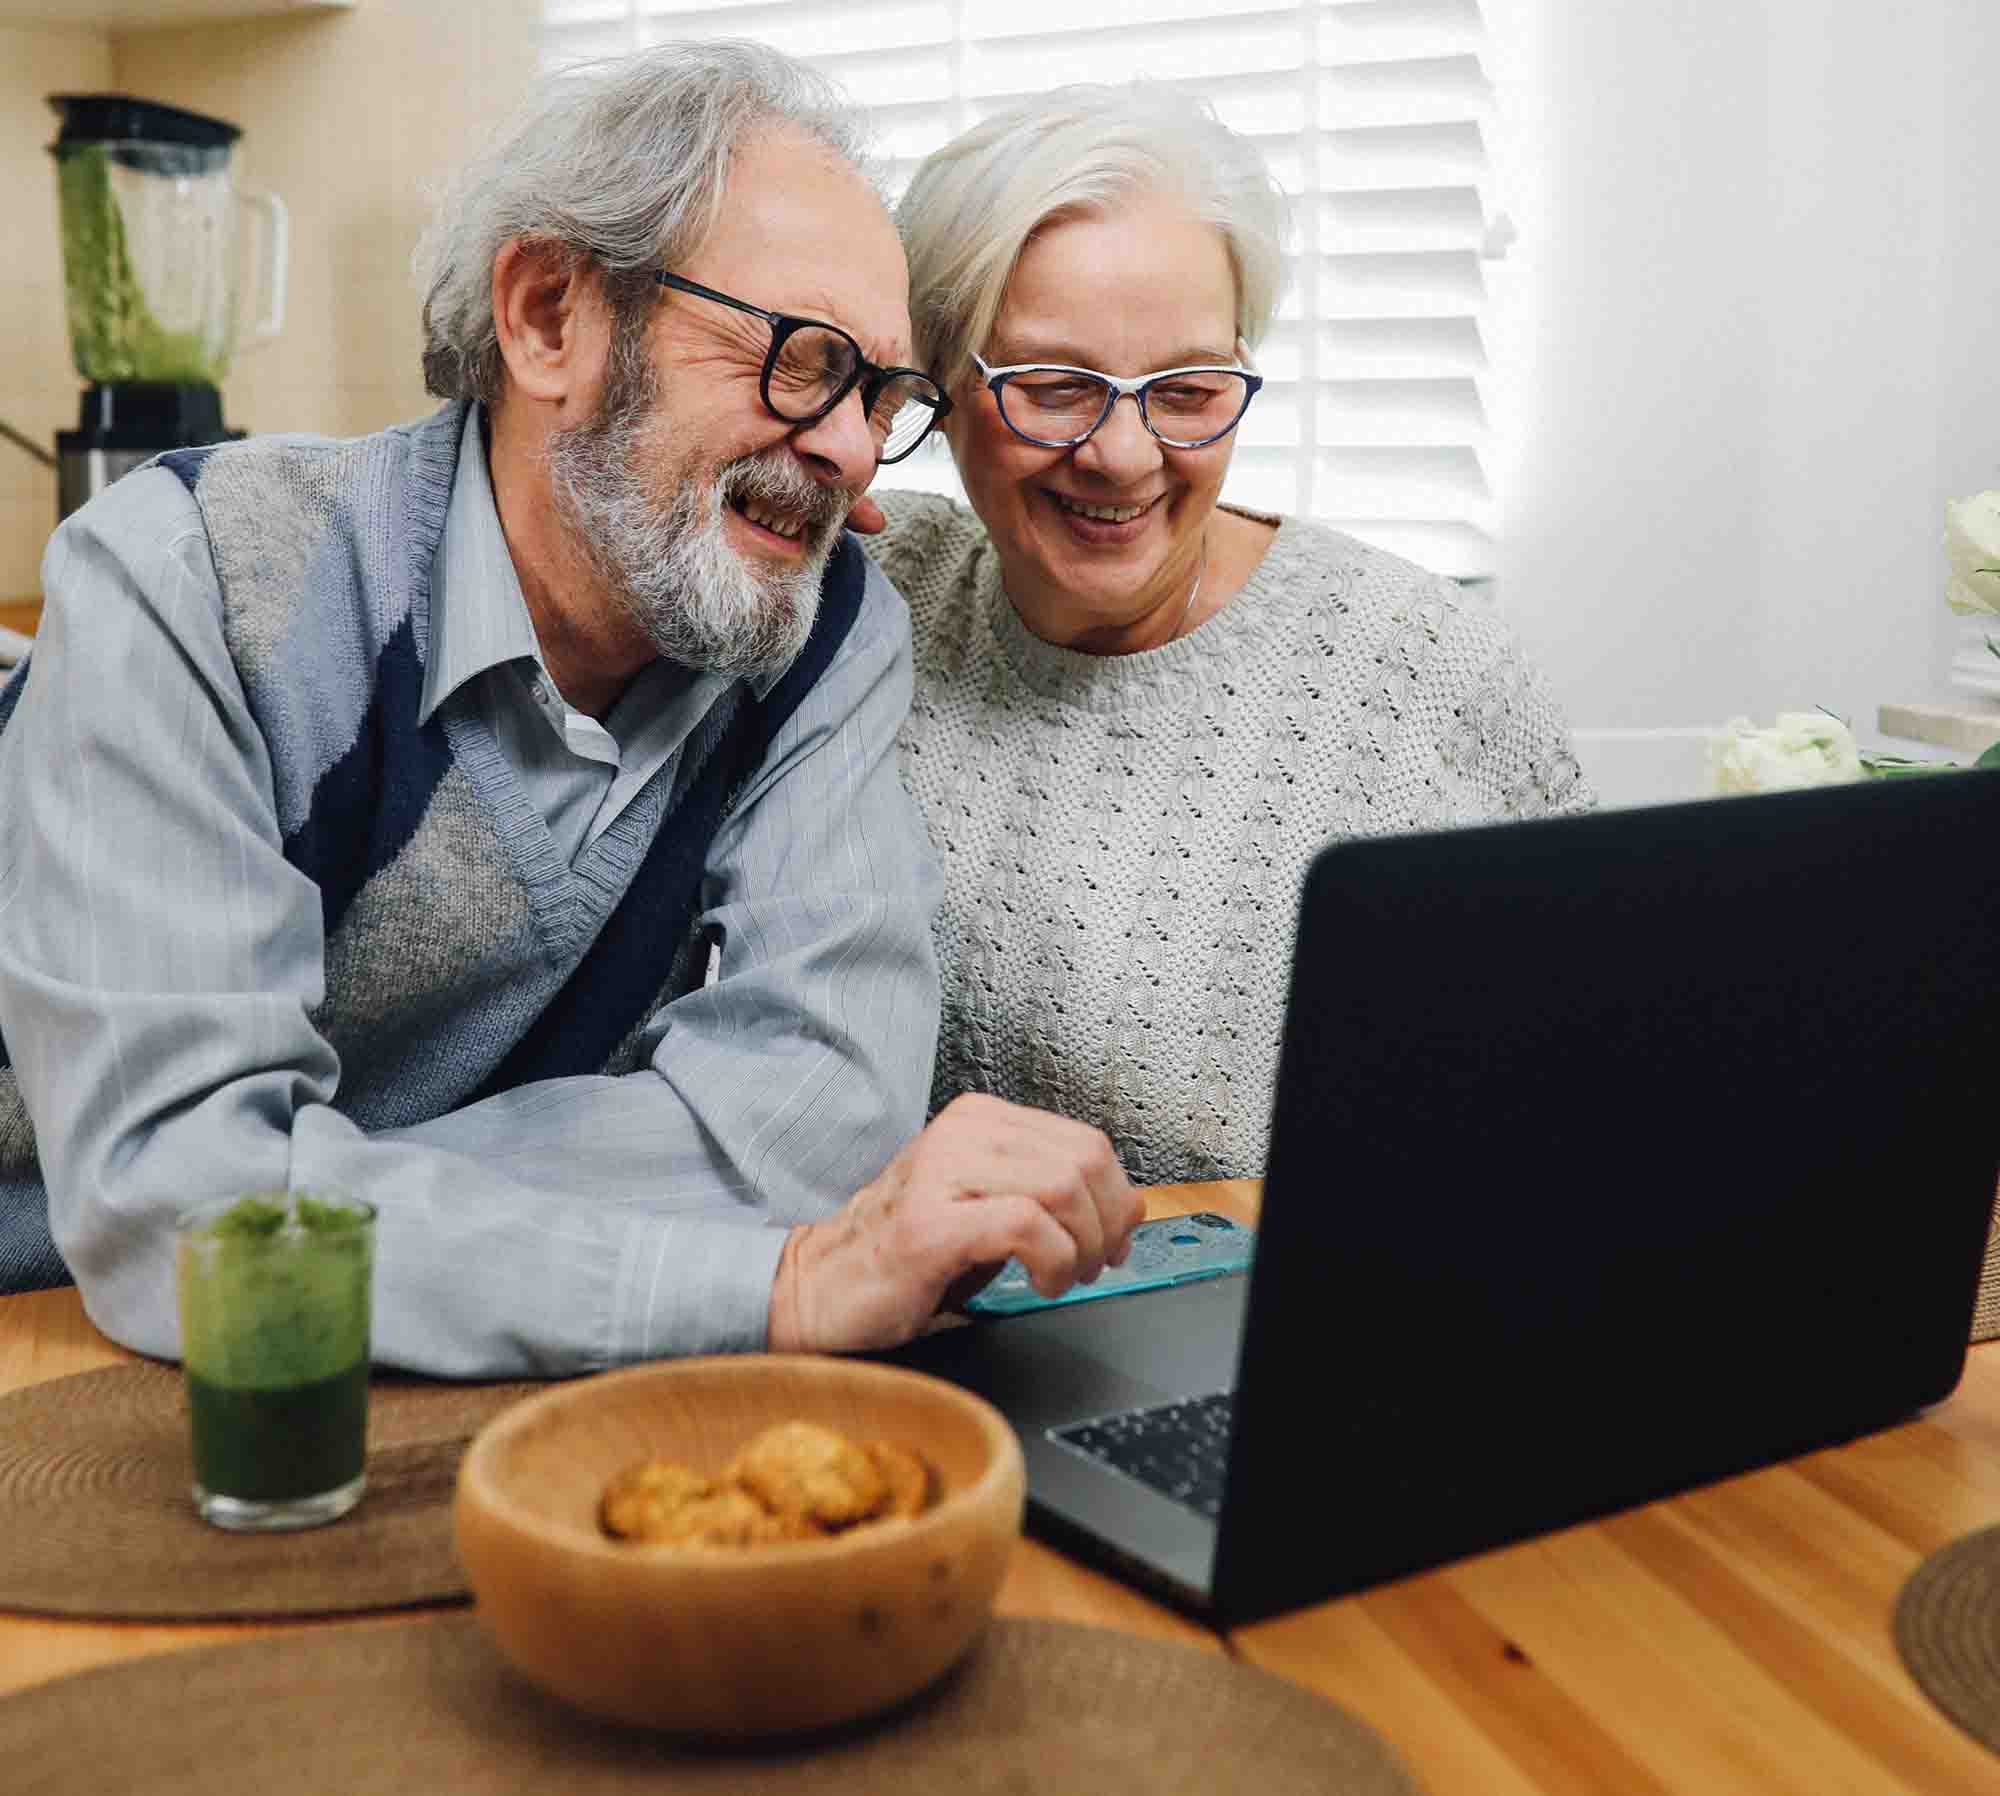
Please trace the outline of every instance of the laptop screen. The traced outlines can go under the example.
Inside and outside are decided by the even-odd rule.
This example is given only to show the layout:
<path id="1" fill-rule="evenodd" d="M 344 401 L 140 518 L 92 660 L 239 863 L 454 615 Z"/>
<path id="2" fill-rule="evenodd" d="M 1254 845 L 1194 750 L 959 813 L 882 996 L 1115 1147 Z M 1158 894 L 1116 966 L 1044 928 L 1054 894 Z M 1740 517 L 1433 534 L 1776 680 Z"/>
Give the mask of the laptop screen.
<path id="1" fill-rule="evenodd" d="M 1217 1607 L 1239 1616 L 1324 1596 L 1880 1426 L 1946 1394 L 1959 1374 L 2000 1155 L 1989 1091 L 2000 1031 L 2000 772 L 1913 780 L 1339 844 L 1321 854 L 1303 893 L 1216 1574 Z"/>

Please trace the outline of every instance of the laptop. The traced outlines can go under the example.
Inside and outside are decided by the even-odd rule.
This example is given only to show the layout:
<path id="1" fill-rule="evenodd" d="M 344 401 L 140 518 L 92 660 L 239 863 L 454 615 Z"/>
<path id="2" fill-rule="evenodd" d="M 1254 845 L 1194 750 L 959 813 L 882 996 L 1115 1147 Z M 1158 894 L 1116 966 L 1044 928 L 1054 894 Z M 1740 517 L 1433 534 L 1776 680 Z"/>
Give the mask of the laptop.
<path id="1" fill-rule="evenodd" d="M 1249 1272 L 986 1320 L 932 1334 L 891 1356 L 982 1391 L 1015 1423 L 1027 1458 L 1031 1530 L 1222 1626 L 1253 1621 L 1894 1424 L 1949 1394 L 1961 1374 L 2000 1160 L 2000 771 L 1966 773 L 1341 843 L 1321 852 L 1303 885 L 1257 1244 Z"/>

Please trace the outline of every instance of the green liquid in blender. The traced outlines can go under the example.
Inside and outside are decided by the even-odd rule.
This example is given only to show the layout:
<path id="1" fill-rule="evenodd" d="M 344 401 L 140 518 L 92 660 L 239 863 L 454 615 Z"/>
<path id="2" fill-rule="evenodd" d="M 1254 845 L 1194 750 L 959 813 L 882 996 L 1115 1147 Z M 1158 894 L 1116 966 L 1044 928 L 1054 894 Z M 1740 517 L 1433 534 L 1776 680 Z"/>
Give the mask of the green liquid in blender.
<path id="1" fill-rule="evenodd" d="M 122 218 L 113 189 L 110 159 L 104 146 L 88 143 L 62 146 L 57 157 L 67 312 L 74 360 L 80 373 L 96 383 L 130 381 L 220 385 L 226 357 L 211 350 L 201 331 L 175 331 L 162 327 L 154 318 L 131 263 Z"/>

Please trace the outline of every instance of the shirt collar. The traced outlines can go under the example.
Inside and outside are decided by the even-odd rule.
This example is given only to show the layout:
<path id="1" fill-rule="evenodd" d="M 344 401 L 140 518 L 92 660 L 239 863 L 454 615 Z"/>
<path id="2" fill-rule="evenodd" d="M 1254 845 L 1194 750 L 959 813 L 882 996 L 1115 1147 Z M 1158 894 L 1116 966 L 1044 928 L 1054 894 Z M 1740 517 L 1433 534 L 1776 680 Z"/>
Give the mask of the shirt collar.
<path id="1" fill-rule="evenodd" d="M 499 520 L 488 469 L 482 420 L 484 407 L 475 404 L 467 408 L 442 542 L 433 574 L 429 656 L 418 722 L 421 727 L 459 687 L 492 667 L 526 657 L 540 664 L 538 639 Z M 761 702 L 787 670 L 781 667 L 748 680 L 751 693 Z M 725 676 L 697 672 L 696 684 L 715 698 L 732 682 Z"/>
<path id="2" fill-rule="evenodd" d="M 491 667 L 522 658 L 538 659 L 538 640 L 499 521 L 487 465 L 482 426 L 483 407 L 469 406 L 462 432 L 443 537 L 433 575 L 428 657 L 419 720 L 424 725 L 451 693 Z"/>

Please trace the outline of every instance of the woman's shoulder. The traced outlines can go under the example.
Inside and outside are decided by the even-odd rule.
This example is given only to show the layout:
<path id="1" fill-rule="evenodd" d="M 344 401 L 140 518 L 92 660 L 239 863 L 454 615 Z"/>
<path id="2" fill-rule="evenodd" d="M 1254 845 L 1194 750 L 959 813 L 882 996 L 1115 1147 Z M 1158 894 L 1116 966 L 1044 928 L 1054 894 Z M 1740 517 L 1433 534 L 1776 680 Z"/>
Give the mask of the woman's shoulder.
<path id="1" fill-rule="evenodd" d="M 871 491 L 889 521 L 883 531 L 856 539 L 908 601 L 914 614 L 928 610 L 946 596 L 959 591 L 970 578 L 974 558 L 987 541 L 983 527 L 971 509 L 944 496 L 912 490 Z"/>
<path id="2" fill-rule="evenodd" d="M 1425 664 L 1432 670 L 1422 686 L 1432 700 L 1452 699 L 1485 681 L 1539 678 L 1521 639 L 1495 603 L 1489 585 L 1455 578 L 1309 517 L 1286 515 L 1259 572 L 1262 600 L 1274 630 L 1324 643 L 1338 638 L 1347 654 L 1391 656 L 1408 665 Z"/>
<path id="3" fill-rule="evenodd" d="M 1293 514 L 1271 519 L 1280 526 L 1264 570 L 1293 588 L 1331 583 L 1340 591 L 1343 611 L 1395 621 L 1408 616 L 1413 607 L 1431 618 L 1438 629 L 1504 637 L 1507 627 L 1482 591 L 1404 556 L 1362 540 L 1320 520 Z"/>
<path id="4" fill-rule="evenodd" d="M 1351 535 L 1329 523 L 1307 515 L 1269 513 L 1232 505 L 1230 509 L 1257 521 L 1277 525 L 1273 546 L 1284 562 L 1342 570 L 1386 591 L 1409 592 L 1421 589 L 1439 589 L 1456 594 L 1456 584 L 1419 563 Z"/>
<path id="5" fill-rule="evenodd" d="M 1446 575 L 1311 520 L 1288 519 L 1287 530 L 1298 529 L 1311 554 L 1328 567 L 1339 567 L 1348 617 L 1360 640 L 1394 644 L 1415 631 L 1408 650 L 1431 671 L 1419 688 L 1416 702 L 1450 710 L 1463 704 L 1468 694 L 1485 692 L 1498 701 L 1521 704 L 1539 729 L 1565 730 L 1560 711 L 1525 642 L 1496 604 L 1490 584 Z"/>

